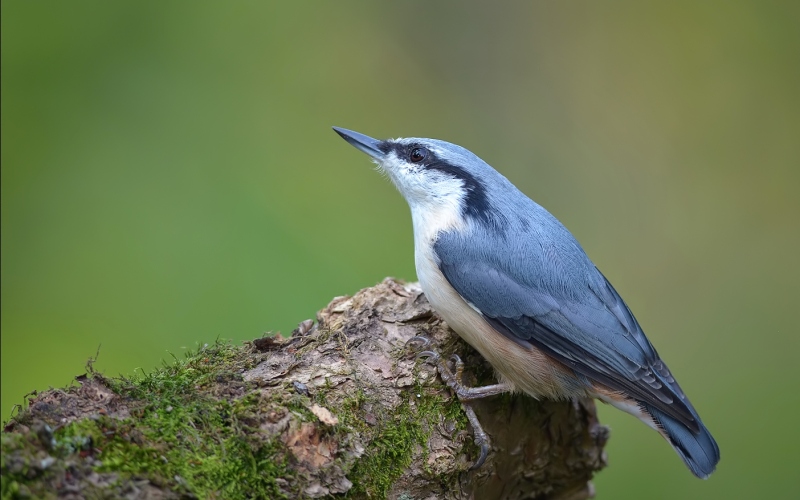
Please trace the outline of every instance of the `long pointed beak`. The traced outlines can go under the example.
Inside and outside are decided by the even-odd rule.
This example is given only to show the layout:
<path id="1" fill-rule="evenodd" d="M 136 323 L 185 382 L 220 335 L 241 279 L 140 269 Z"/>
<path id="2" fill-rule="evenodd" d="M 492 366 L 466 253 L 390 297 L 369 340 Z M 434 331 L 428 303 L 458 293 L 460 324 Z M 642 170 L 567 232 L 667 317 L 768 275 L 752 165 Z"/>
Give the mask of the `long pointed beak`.
<path id="1" fill-rule="evenodd" d="M 377 160 L 383 159 L 386 155 L 379 148 L 380 141 L 354 131 L 338 127 L 332 127 L 334 131 L 338 133 L 343 139 L 356 148 Z"/>

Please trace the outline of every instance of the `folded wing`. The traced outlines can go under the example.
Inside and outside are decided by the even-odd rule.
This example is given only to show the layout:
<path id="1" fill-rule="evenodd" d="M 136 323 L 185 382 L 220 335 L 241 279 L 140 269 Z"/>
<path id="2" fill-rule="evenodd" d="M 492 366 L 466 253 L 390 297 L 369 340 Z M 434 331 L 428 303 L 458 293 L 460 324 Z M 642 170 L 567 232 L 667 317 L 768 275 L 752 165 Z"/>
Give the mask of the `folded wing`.
<path id="1" fill-rule="evenodd" d="M 499 246 L 496 239 L 491 248 L 482 246 L 479 238 L 461 233 L 441 233 L 434 246 L 440 268 L 447 280 L 465 300 L 479 310 L 498 331 L 519 344 L 537 347 L 579 374 L 656 408 L 697 432 L 699 428 L 693 408 L 645 335 L 623 300 L 571 237 L 556 246 L 532 237 L 530 241 L 511 241 Z"/>

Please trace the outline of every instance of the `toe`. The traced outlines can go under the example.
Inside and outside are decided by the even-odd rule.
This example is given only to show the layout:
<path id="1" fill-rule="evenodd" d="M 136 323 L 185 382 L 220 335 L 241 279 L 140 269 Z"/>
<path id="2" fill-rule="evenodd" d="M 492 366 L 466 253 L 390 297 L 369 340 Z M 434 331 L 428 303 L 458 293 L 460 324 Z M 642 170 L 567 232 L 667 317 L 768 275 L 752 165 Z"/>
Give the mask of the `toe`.
<path id="1" fill-rule="evenodd" d="M 424 351 L 417 354 L 416 357 L 417 360 L 424 359 L 426 363 L 431 363 L 431 364 L 435 363 L 439 360 L 440 356 L 437 352 L 433 351 Z"/>
<path id="2" fill-rule="evenodd" d="M 406 341 L 406 347 L 417 349 L 427 347 L 431 342 L 427 337 L 421 336 L 416 336 Z"/>

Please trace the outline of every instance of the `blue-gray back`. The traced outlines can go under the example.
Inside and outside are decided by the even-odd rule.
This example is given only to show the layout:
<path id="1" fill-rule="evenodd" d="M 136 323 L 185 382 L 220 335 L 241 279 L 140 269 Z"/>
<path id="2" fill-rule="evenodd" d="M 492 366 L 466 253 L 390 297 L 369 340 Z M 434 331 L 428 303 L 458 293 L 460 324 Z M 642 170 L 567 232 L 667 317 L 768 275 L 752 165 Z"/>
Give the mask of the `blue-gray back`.
<path id="1" fill-rule="evenodd" d="M 494 176 L 485 196 L 493 218 L 471 217 L 467 232 L 442 232 L 433 246 L 443 274 L 463 298 L 478 308 L 492 325 L 515 342 L 534 345 L 582 375 L 658 408 L 694 429 L 698 428 L 693 409 L 622 299 L 591 261 L 569 231 L 547 211 L 524 195 L 492 168 L 479 160 L 471 165 L 483 176 Z"/>

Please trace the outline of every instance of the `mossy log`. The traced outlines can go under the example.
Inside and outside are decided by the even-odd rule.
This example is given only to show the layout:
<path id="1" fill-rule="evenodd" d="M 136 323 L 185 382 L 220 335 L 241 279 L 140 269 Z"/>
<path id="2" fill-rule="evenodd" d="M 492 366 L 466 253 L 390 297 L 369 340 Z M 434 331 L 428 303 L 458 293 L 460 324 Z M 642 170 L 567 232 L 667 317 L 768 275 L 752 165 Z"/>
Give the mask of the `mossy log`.
<path id="1" fill-rule="evenodd" d="M 490 499 L 547 498 L 580 499 L 593 496 L 590 478 L 606 464 L 603 448 L 609 431 L 598 423 L 593 401 L 538 401 L 522 395 L 495 397 L 472 403 L 493 445 L 488 461 L 478 470 L 469 470 L 478 453 L 463 409 L 428 365 L 418 363 L 405 342 L 419 334 L 431 339 L 431 347 L 446 355 L 458 353 L 466 363 L 467 381 L 478 385 L 494 381 L 490 367 L 434 314 L 418 286 L 389 280 L 351 296 L 336 298 L 311 321 L 303 322 L 288 338 L 266 337 L 238 346 L 225 342 L 208 345 L 149 374 L 132 379 L 106 377 L 89 368 L 74 387 L 43 392 L 30 399 L 29 406 L 6 424 L 2 437 L 2 498 L 220 498 L 295 498 Z"/>

